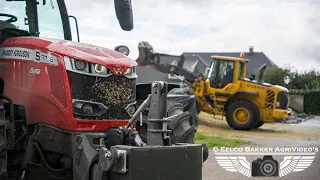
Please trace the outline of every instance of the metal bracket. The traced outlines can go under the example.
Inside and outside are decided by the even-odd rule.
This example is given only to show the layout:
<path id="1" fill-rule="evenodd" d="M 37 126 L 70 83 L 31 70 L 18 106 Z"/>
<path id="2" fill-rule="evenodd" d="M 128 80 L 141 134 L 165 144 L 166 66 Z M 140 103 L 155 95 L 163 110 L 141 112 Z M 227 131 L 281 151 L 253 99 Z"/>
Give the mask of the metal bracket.
<path id="1" fill-rule="evenodd" d="M 117 152 L 119 155 L 119 159 L 116 164 L 113 170 L 115 172 L 121 173 L 125 173 L 128 172 L 127 165 L 127 151 L 125 150 L 117 150 Z"/>
<path id="2" fill-rule="evenodd" d="M 96 179 L 103 179 L 103 174 L 109 171 L 114 167 L 118 160 L 119 160 L 120 156 L 117 151 L 115 147 L 114 146 L 110 148 L 110 152 L 107 148 L 103 148 L 99 150 L 99 157 L 97 173 L 98 178 Z"/>
<path id="3" fill-rule="evenodd" d="M 170 121 L 167 117 L 166 119 L 167 113 L 167 92 L 168 86 L 166 82 L 160 81 L 156 81 L 152 83 L 151 94 L 151 100 L 148 117 L 148 128 L 147 133 L 148 145 L 158 145 L 162 146 L 167 145 L 171 145 L 169 132 L 170 134 L 171 132 L 172 131 L 167 129 L 167 122 L 171 122 Z"/>

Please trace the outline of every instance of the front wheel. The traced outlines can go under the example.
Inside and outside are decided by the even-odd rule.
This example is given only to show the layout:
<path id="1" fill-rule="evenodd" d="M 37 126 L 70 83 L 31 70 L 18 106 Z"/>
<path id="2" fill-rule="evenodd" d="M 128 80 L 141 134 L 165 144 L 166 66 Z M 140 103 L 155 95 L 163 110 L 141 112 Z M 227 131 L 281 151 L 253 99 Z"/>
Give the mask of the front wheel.
<path id="1" fill-rule="evenodd" d="M 255 128 L 259 128 L 264 125 L 264 122 L 263 121 L 259 121 L 259 122 Z"/>
<path id="2" fill-rule="evenodd" d="M 237 100 L 228 105 L 226 118 L 229 126 L 234 129 L 237 130 L 250 130 L 257 127 L 260 117 L 258 108 L 251 102 L 247 100 Z"/>

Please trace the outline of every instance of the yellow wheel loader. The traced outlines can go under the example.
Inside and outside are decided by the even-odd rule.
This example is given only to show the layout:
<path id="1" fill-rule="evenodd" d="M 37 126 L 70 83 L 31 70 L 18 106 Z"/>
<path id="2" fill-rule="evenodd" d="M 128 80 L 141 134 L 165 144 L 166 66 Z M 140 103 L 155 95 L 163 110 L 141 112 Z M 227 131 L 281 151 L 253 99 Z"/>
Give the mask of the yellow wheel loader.
<path id="1" fill-rule="evenodd" d="M 220 115 L 225 116 L 230 127 L 237 130 L 249 130 L 260 127 L 267 122 L 274 122 L 286 119 L 290 116 L 291 110 L 289 107 L 289 93 L 288 89 L 277 85 L 273 85 L 263 82 L 263 74 L 267 64 L 262 65 L 259 70 L 257 81 L 253 75 L 247 79 L 246 75 L 246 68 L 249 60 L 244 58 L 244 53 L 240 53 L 240 57 L 212 56 L 212 61 L 209 73 L 207 78 L 200 74 L 193 73 L 183 68 L 185 56 L 181 54 L 178 65 L 166 64 L 161 64 L 161 58 L 167 56 L 173 56 L 166 54 L 154 53 L 151 45 L 147 42 L 140 42 L 139 46 L 145 46 L 145 54 L 149 54 L 150 58 L 142 62 L 137 62 L 141 66 L 153 65 L 153 68 L 163 73 L 169 73 L 183 78 L 181 80 L 190 87 L 189 94 L 195 94 L 197 97 L 198 110 L 200 111 L 215 115 Z"/>

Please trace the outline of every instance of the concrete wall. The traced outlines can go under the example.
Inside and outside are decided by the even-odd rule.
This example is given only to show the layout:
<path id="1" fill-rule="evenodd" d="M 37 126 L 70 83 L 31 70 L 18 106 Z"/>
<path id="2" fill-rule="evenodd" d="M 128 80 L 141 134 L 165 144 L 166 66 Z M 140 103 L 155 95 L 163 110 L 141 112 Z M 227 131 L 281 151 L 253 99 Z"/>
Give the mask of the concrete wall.
<path id="1" fill-rule="evenodd" d="M 300 113 L 303 113 L 304 111 L 304 96 L 302 95 L 290 95 L 290 108 L 291 108 L 296 111 Z"/>

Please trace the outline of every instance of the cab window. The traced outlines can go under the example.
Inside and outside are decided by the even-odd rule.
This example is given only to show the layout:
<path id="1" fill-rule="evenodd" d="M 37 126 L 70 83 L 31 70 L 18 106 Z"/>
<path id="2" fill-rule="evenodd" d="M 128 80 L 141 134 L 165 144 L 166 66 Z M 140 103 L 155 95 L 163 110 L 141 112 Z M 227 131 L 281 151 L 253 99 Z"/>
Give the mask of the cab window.
<path id="1" fill-rule="evenodd" d="M 232 61 L 228 61 L 213 59 L 208 77 L 208 78 L 210 82 L 210 86 L 213 88 L 223 88 L 228 84 L 233 82 L 234 66 L 234 62 Z"/>
<path id="2" fill-rule="evenodd" d="M 217 88 L 223 88 L 230 83 L 234 82 L 233 81 L 234 67 L 234 62 L 232 61 L 225 61 L 221 60 L 220 62 L 219 71 L 218 81 Z"/>
<path id="3" fill-rule="evenodd" d="M 39 37 L 42 37 L 56 39 L 64 39 L 64 34 L 63 25 L 61 17 L 60 10 L 58 5 L 57 0 L 51 0 L 46 2 L 44 5 L 42 2 L 37 5 L 38 16 L 39 26 Z"/>
<path id="4" fill-rule="evenodd" d="M 210 86 L 212 87 L 216 87 L 215 86 L 217 83 L 217 74 L 218 60 L 215 60 L 215 58 L 212 62 L 208 75 L 208 78 L 210 82 Z"/>
<path id="5" fill-rule="evenodd" d="M 26 12 L 25 13 L 26 6 L 26 2 L 22 1 L 8 1 L 0 0 L 0 12 L 4 15 L 0 15 L 0 30 L 7 29 L 19 29 L 27 31 L 29 30 L 29 26 L 25 24 Z M 11 17 L 13 16 L 14 18 Z"/>
<path id="6" fill-rule="evenodd" d="M 239 63 L 238 75 L 238 79 L 242 79 L 243 77 L 242 78 L 243 68 L 243 63 Z"/>

